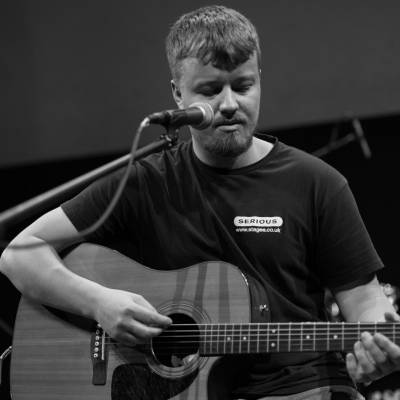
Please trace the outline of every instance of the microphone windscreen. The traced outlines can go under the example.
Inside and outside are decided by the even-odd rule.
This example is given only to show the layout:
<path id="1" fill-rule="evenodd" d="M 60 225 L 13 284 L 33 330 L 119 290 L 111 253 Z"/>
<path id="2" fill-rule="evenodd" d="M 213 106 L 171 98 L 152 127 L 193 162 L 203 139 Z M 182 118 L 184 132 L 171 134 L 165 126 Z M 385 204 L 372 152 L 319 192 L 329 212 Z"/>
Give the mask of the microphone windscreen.
<path id="1" fill-rule="evenodd" d="M 201 122 L 195 125 L 190 125 L 194 128 L 198 130 L 202 130 L 207 128 L 213 123 L 214 119 L 214 113 L 212 108 L 210 104 L 201 102 L 195 102 L 188 107 L 191 108 L 196 108 L 200 109 L 203 115 Z"/>

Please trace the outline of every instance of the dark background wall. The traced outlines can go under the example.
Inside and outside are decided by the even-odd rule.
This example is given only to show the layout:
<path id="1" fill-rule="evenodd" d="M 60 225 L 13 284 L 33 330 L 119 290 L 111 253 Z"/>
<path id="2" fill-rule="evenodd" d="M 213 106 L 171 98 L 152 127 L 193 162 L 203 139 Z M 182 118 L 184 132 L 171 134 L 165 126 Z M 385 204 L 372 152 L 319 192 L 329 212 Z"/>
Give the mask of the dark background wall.
<path id="1" fill-rule="evenodd" d="M 169 26 L 179 14 L 209 2 L 199 1 L 140 2 L 128 1 L 111 2 L 101 1 L 15 1 L 3 1 L 0 5 L 0 186 L 0 211 L 64 182 L 126 153 L 129 148 L 133 130 L 144 116 L 154 111 L 174 107 L 170 94 L 169 75 L 163 48 L 163 41 Z M 399 196 L 397 192 L 400 115 L 400 52 L 398 47 L 400 2 L 392 1 L 347 1 L 323 2 L 311 0 L 304 2 L 284 1 L 219 1 L 240 10 L 252 19 L 259 31 L 263 52 L 262 77 L 263 93 L 260 129 L 275 135 L 283 141 L 301 148 L 311 153 L 327 143 L 332 131 L 340 124 L 339 138 L 353 131 L 343 120 L 348 114 L 359 119 L 372 152 L 372 159 L 366 160 L 357 141 L 326 155 L 324 159 L 343 173 L 349 181 L 368 229 L 378 251 L 387 267 L 378 277 L 383 281 L 400 287 L 397 256 L 397 229 L 400 221 L 398 209 Z M 0 351 L 11 343 L 11 332 L 19 295 L 5 277 L 0 275 Z M 4 239 L 10 238 L 30 221 L 28 220 L 2 232 Z M 161 133 L 160 129 L 154 128 L 146 132 L 142 144 L 149 143 Z M 383 388 L 397 387 L 397 380 L 385 380 Z"/>
<path id="2" fill-rule="evenodd" d="M 202 0 L 182 1 L 98 1 L 6 0 L 0 4 L 1 78 L 3 84 L 0 93 L 2 145 L 0 149 L 0 167 L 24 163 L 117 152 L 128 148 L 132 130 L 144 116 L 154 111 L 175 107 L 170 94 L 169 75 L 164 50 L 164 39 L 169 27 L 179 14 L 211 2 Z M 222 0 L 218 2 L 243 11 L 258 27 L 263 49 L 262 72 L 263 105 L 260 123 L 261 128 L 278 128 L 337 119 L 351 113 L 360 117 L 398 113 L 400 101 L 400 48 L 399 2 L 395 0 L 343 0 L 323 2 L 317 0 L 297 1 L 284 0 L 264 1 Z M 158 132 L 148 132 L 145 140 L 151 140 Z"/>

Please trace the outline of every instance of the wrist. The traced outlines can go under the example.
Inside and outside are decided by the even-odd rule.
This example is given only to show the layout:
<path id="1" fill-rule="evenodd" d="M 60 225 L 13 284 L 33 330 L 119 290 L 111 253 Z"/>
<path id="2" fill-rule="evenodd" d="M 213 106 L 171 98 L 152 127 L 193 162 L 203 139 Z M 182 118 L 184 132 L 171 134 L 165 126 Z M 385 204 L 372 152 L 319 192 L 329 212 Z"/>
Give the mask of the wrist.
<path id="1" fill-rule="evenodd" d="M 102 304 L 104 304 L 104 298 L 106 298 L 106 293 L 108 289 L 106 287 L 94 282 L 90 282 L 90 286 L 87 291 L 88 296 L 86 300 L 87 307 L 88 307 L 85 314 L 90 318 L 98 322 L 100 318 L 100 312 L 102 308 Z"/>

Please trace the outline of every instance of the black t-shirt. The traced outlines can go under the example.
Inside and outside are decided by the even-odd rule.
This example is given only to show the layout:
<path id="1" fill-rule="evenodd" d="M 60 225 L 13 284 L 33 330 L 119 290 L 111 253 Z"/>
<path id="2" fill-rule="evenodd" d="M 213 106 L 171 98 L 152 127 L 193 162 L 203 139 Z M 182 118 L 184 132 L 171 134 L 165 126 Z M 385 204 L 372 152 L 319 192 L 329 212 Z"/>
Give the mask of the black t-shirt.
<path id="1" fill-rule="evenodd" d="M 194 154 L 191 142 L 185 142 L 170 150 L 151 155 L 137 162 L 117 207 L 104 225 L 86 240 L 114 248 L 145 265 L 163 270 L 189 266 L 203 261 L 220 260 L 236 265 L 250 277 L 254 320 L 268 320 L 276 322 L 325 321 L 324 286 L 335 290 L 367 276 L 382 267 L 359 213 L 346 179 L 334 169 L 319 159 L 282 143 L 269 136 L 258 136 L 275 144 L 269 154 L 255 164 L 234 170 L 213 168 L 202 163 Z M 267 355 L 249 356 L 250 364 L 235 394 L 248 399 L 264 395 L 283 395 L 331 384 L 351 384 L 341 355 L 337 353 L 274 353 Z M 122 172 L 120 171 L 97 182 L 77 196 L 62 205 L 63 210 L 78 230 L 82 230 L 96 220 L 108 204 L 117 186 Z M 268 303 L 268 311 L 261 316 L 257 311 L 257 305 Z"/>

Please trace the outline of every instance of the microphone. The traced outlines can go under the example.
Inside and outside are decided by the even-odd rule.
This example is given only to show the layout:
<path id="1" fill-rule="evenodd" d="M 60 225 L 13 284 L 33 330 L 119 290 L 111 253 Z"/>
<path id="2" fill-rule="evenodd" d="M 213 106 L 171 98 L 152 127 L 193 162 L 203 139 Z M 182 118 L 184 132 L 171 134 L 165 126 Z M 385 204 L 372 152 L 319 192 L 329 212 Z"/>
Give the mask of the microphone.
<path id="1" fill-rule="evenodd" d="M 214 113 L 212 107 L 207 103 L 196 102 L 192 104 L 187 108 L 185 109 L 167 110 L 151 114 L 147 117 L 150 124 L 158 124 L 177 129 L 182 126 L 189 125 L 196 129 L 201 130 L 205 129 L 211 125 L 214 119 Z"/>
<path id="2" fill-rule="evenodd" d="M 372 154 L 368 143 L 366 138 L 362 127 L 360 122 L 357 118 L 353 118 L 352 120 L 352 124 L 354 131 L 355 136 L 357 141 L 358 141 L 361 148 L 363 154 L 366 159 L 370 159 Z"/>

